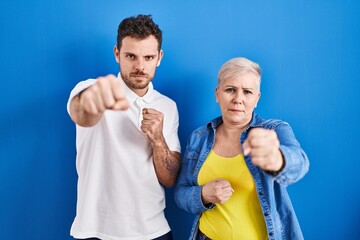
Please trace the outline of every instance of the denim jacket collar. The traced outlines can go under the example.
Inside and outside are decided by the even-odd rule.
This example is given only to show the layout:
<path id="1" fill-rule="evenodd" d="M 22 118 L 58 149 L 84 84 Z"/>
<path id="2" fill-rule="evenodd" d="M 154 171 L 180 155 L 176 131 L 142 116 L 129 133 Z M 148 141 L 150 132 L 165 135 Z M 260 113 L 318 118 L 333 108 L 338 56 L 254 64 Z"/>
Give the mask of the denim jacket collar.
<path id="1" fill-rule="evenodd" d="M 246 128 L 247 129 L 243 132 L 246 134 L 249 129 L 252 128 L 257 127 L 261 127 L 262 125 L 263 120 L 259 117 L 258 116 L 254 111 L 252 114 L 252 117 L 250 125 Z M 215 131 L 219 126 L 219 125 L 223 123 L 223 121 L 222 116 L 220 116 L 207 123 L 207 128 L 211 128 Z"/>

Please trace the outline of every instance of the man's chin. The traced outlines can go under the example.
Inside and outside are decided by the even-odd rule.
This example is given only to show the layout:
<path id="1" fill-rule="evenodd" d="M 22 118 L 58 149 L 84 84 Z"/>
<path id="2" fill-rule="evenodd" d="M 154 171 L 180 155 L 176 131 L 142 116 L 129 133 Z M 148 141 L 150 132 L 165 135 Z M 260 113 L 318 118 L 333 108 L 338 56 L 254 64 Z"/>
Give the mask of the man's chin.
<path id="1" fill-rule="evenodd" d="M 142 90 L 147 88 L 148 87 L 148 83 L 147 85 L 134 85 L 133 88 L 138 90 Z"/>
<path id="2" fill-rule="evenodd" d="M 148 78 L 134 78 L 134 80 L 132 82 L 136 85 L 142 86 L 146 86 L 148 85 L 150 81 L 149 82 Z"/>
<path id="3" fill-rule="evenodd" d="M 122 77 L 122 78 L 127 85 L 134 89 L 138 89 L 139 90 L 147 88 L 149 83 L 151 82 L 151 78 L 150 80 L 149 77 L 145 76 L 132 76 L 128 77 Z"/>

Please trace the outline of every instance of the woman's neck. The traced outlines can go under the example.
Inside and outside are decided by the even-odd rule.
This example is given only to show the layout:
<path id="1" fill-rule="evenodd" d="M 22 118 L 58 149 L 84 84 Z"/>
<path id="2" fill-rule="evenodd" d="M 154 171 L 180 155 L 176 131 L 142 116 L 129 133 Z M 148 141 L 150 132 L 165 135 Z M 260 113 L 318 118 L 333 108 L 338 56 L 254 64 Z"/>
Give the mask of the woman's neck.
<path id="1" fill-rule="evenodd" d="M 241 128 L 228 127 L 224 124 L 222 124 L 218 126 L 214 144 L 212 148 L 214 152 L 220 156 L 225 157 L 232 157 L 237 156 L 237 155 L 242 153 L 242 148 L 240 142 L 240 136 L 242 132 L 243 129 Z"/>
<path id="2" fill-rule="evenodd" d="M 244 124 L 234 125 L 224 122 L 218 127 L 218 131 L 220 130 L 223 135 L 228 138 L 229 137 L 237 136 L 238 137 L 249 127 L 250 123 Z"/>

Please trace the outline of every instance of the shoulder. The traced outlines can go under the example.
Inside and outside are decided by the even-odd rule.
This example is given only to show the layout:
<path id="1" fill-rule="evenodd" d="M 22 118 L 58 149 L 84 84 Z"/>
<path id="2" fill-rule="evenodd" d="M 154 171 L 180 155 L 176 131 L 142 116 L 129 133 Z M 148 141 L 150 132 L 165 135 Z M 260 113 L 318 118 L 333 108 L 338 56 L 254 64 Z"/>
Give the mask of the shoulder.
<path id="1" fill-rule="evenodd" d="M 204 138 L 202 139 L 206 139 L 210 134 L 214 132 L 218 125 L 222 122 L 222 118 L 221 117 L 217 117 L 209 122 L 195 129 L 190 136 L 190 140 L 199 139 Z"/>
<path id="2" fill-rule="evenodd" d="M 207 124 L 205 125 L 203 125 L 199 127 L 194 130 L 193 131 L 191 135 L 192 136 L 200 136 L 208 133 L 209 131 Z"/>

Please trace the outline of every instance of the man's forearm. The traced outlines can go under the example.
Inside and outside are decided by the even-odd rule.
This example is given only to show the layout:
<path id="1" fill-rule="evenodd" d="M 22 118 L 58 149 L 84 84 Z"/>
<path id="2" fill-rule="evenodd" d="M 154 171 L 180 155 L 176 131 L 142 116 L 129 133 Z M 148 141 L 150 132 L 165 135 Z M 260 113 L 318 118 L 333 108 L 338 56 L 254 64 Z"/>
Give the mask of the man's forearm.
<path id="1" fill-rule="evenodd" d="M 153 157 L 154 165 L 157 177 L 160 183 L 166 187 L 170 187 L 174 185 L 178 176 L 180 167 L 180 152 L 174 152 L 170 151 L 166 143 L 164 138 L 160 139 L 162 140 L 156 142 L 152 142 L 153 152 Z"/>

